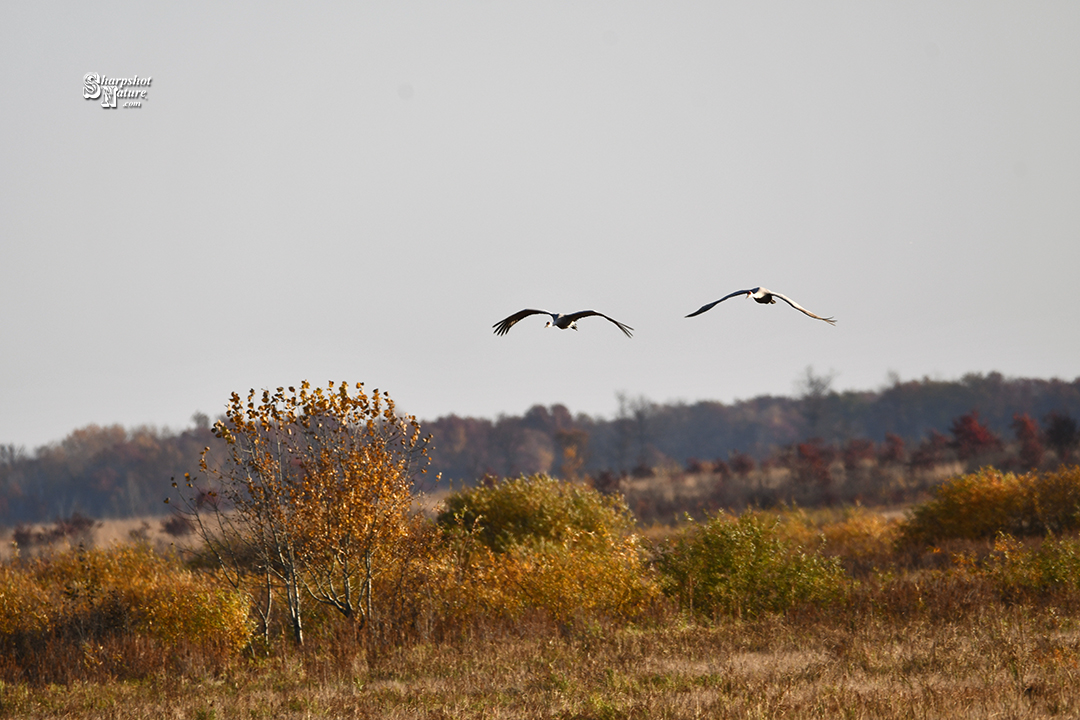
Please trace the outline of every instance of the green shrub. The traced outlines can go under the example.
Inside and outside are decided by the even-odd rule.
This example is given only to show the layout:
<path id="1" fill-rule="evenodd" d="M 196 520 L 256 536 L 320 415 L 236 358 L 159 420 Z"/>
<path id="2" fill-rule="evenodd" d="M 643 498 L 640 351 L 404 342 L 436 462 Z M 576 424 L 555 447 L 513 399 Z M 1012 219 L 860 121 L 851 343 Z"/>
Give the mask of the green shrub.
<path id="1" fill-rule="evenodd" d="M 667 594 L 677 597 L 692 612 L 707 615 L 722 613 L 738 616 L 756 616 L 766 612 L 783 612 L 800 605 L 826 605 L 841 599 L 847 591 L 849 583 L 838 558 L 807 551 L 803 546 L 784 536 L 778 519 L 747 511 L 737 518 L 722 513 L 692 528 L 666 548 L 659 561 Z"/>
<path id="2" fill-rule="evenodd" d="M 1025 536 L 1067 532 L 1080 529 L 1080 466 L 1072 466 L 1045 473 L 1035 472 L 1019 475 L 988 468 L 952 479 L 935 489 L 933 499 L 915 508 L 900 532 L 900 543 L 907 545 L 932 545 L 948 539 L 975 539 L 990 538 L 999 533 Z"/>
<path id="3" fill-rule="evenodd" d="M 1073 592 L 1080 590 L 1080 541 L 1075 538 L 1048 538 L 1036 546 L 1026 546 L 1011 536 L 1003 533 L 995 539 L 994 550 L 986 564 L 986 572 L 1004 596 L 1015 598 L 1030 595 L 1043 595 L 1060 591 Z"/>

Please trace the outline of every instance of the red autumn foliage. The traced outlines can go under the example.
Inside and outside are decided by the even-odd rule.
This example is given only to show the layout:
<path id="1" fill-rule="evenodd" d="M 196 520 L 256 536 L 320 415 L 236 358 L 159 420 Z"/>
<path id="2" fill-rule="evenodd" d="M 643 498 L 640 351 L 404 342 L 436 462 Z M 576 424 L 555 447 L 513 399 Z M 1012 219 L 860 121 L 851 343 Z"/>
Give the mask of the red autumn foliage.
<path id="1" fill-rule="evenodd" d="M 1000 449 L 1002 445 L 1001 440 L 985 425 L 979 422 L 977 411 L 973 411 L 957 418 L 952 422 L 951 431 L 953 438 L 952 446 L 961 460 L 967 460 L 975 458 L 989 451 Z"/>
<path id="2" fill-rule="evenodd" d="M 1040 436 L 1039 428 L 1034 420 L 1027 413 L 1014 415 L 1012 425 L 1016 438 L 1020 445 L 1018 459 L 1020 466 L 1024 469 L 1036 469 L 1040 466 L 1045 451 Z"/>
<path id="3" fill-rule="evenodd" d="M 842 456 L 845 469 L 850 471 L 855 469 L 864 461 L 871 461 L 875 459 L 876 453 L 875 445 L 873 441 L 865 438 L 853 438 L 846 443 L 842 452 Z"/>
<path id="4" fill-rule="evenodd" d="M 878 455 L 878 461 L 883 464 L 899 464 L 904 462 L 906 454 L 904 439 L 898 435 L 889 432 L 885 436 L 885 440 L 880 447 Z"/>

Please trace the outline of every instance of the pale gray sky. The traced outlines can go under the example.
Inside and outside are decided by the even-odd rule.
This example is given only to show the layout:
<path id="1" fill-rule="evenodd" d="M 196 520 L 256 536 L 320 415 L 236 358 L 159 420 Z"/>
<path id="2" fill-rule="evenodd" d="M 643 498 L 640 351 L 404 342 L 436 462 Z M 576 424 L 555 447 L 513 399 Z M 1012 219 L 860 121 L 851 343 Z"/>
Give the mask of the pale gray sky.
<path id="1" fill-rule="evenodd" d="M 789 393 L 806 366 L 836 374 L 835 388 L 880 388 L 887 376 L 956 378 L 970 371 L 1071 379 L 1080 374 L 1080 311 L 1073 293 L 1080 264 L 1080 2 L 617 2 L 142 3 L 11 2 L 0 4 L 0 318 L 0 442 L 37 447 L 88 423 L 184 427 L 195 410 L 217 415 L 233 390 L 345 379 L 388 390 L 403 409 L 423 419 L 449 413 L 490 416 L 561 401 L 574 412 L 612 415 L 618 390 L 659 401 L 744 398 Z M 637 328 L 632 340 L 599 318 L 584 319 L 580 332 L 543 329 L 543 317 L 528 318 L 502 338 L 490 326 L 524 306 L 563 312 L 594 308 Z M 83 97 L 83 76 L 153 77 L 141 108 L 108 110 Z M 839 321 L 834 328 L 789 309 L 733 299 L 692 320 L 682 316 L 729 292 L 761 284 Z"/>

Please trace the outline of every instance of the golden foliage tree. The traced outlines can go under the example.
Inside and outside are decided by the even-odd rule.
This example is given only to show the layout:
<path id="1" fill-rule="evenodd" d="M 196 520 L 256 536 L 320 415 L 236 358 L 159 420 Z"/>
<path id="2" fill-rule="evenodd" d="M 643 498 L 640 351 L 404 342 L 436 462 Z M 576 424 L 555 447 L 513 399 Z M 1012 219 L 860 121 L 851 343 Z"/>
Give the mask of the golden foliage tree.
<path id="1" fill-rule="evenodd" d="M 248 393 L 246 401 L 234 392 L 223 420 L 216 422 L 213 432 L 226 443 L 226 457 L 214 460 L 205 449 L 199 466 L 213 483 L 206 489 L 188 477 L 187 507 L 208 547 L 233 583 L 250 585 L 256 576 L 265 593 L 265 604 L 257 603 L 267 634 L 273 593 L 283 587 L 291 631 L 297 643 L 303 643 L 301 606 L 304 595 L 332 607 L 364 628 L 374 617 L 379 574 L 398 563 L 395 554 L 410 531 L 413 506 L 412 486 L 417 472 L 425 472 L 428 439 L 413 416 L 399 417 L 392 399 L 377 389 L 368 394 L 362 384 L 330 383 L 327 388 L 314 388 L 306 380 L 300 387 Z"/>

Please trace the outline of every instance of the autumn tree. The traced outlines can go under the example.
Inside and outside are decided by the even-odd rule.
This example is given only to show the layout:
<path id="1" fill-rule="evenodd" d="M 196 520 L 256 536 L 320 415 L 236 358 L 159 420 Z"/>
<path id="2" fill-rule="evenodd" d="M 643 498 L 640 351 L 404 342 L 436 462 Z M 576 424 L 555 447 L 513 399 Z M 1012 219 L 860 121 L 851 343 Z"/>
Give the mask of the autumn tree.
<path id="1" fill-rule="evenodd" d="M 729 462 L 731 471 L 738 477 L 746 477 L 757 467 L 754 458 L 737 450 L 731 451 Z"/>
<path id="2" fill-rule="evenodd" d="M 1034 419 L 1027 414 L 1015 414 L 1012 423 L 1012 427 L 1019 445 L 1018 460 L 1023 469 L 1036 469 L 1040 466 L 1044 452 L 1044 448 L 1040 438 L 1039 428 Z"/>
<path id="3" fill-rule="evenodd" d="M 635 470 L 639 471 L 646 470 L 649 466 L 649 452 L 653 439 L 653 426 L 657 409 L 657 405 L 644 396 L 631 398 L 619 391 L 616 395 L 618 403 L 618 412 L 615 420 L 619 465 L 619 471 L 626 470 L 627 459 L 632 447 L 636 449 Z"/>
<path id="4" fill-rule="evenodd" d="M 902 437 L 892 433 L 886 433 L 885 440 L 880 447 L 878 454 L 878 462 L 884 464 L 898 464 L 903 463 L 906 455 L 905 443 Z"/>
<path id="5" fill-rule="evenodd" d="M 555 439 L 560 451 L 561 458 L 559 472 L 563 478 L 572 479 L 578 478 L 585 463 L 588 441 L 588 433 L 584 430 L 571 428 L 556 430 Z"/>
<path id="6" fill-rule="evenodd" d="M 428 438 L 421 437 L 419 425 L 412 416 L 399 417 L 390 396 L 377 390 L 367 394 L 362 384 L 330 383 L 326 389 L 313 387 L 306 381 L 298 388 L 250 391 L 246 400 L 233 393 L 224 418 L 214 425 L 215 435 L 225 441 L 225 458 L 213 463 L 205 450 L 199 466 L 211 482 L 210 490 L 188 477 L 187 505 L 202 537 L 232 581 L 239 584 L 252 574 L 261 577 L 266 596 L 263 625 L 268 628 L 272 594 L 283 587 L 292 635 L 297 643 L 303 643 L 302 602 L 304 596 L 332 607 L 364 628 L 375 618 L 377 581 L 401 559 L 394 554 L 407 547 L 413 511 L 412 483 L 426 468 Z"/>
<path id="7" fill-rule="evenodd" d="M 812 486 L 817 491 L 828 491 L 832 483 L 830 469 L 835 453 L 833 448 L 824 444 L 819 438 L 813 438 L 808 441 L 796 444 L 793 455 L 789 460 L 790 466 L 794 473 L 794 479 L 805 488 Z"/>
<path id="8" fill-rule="evenodd" d="M 961 460 L 968 460 L 976 458 L 991 450 L 1000 449 L 1002 445 L 1000 439 L 984 424 L 979 421 L 978 412 L 974 411 L 956 418 L 953 422 L 951 428 L 953 439 L 951 445 L 956 451 Z"/>
<path id="9" fill-rule="evenodd" d="M 911 466 L 916 469 L 929 469 L 945 461 L 947 457 L 947 452 L 951 446 L 949 439 L 941 433 L 935 430 L 931 430 L 926 437 L 911 454 L 909 461 Z"/>
<path id="10" fill-rule="evenodd" d="M 712 472 L 717 475 L 722 479 L 725 479 L 732 474 L 732 467 L 722 458 L 718 458 L 711 463 Z"/>
<path id="11" fill-rule="evenodd" d="M 809 435 L 822 435 L 826 423 L 828 397 L 833 394 L 832 385 L 835 375 L 831 373 L 822 376 L 814 373 L 812 366 L 808 366 L 805 370 L 804 377 L 796 383 L 801 401 L 801 409 Z"/>
<path id="12" fill-rule="evenodd" d="M 1054 411 L 1048 414 L 1044 420 L 1044 436 L 1047 444 L 1053 449 L 1061 463 L 1066 463 L 1070 462 L 1073 449 L 1080 443 L 1080 433 L 1076 420 L 1066 414 Z"/>
<path id="13" fill-rule="evenodd" d="M 844 446 L 842 452 L 842 457 L 845 469 L 848 471 L 855 471 L 861 464 L 873 462 L 876 459 L 877 453 L 874 442 L 871 440 L 863 438 L 851 438 Z"/>

